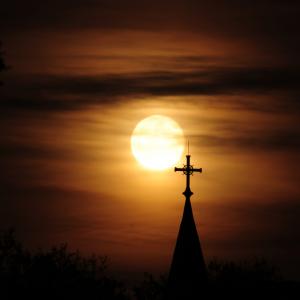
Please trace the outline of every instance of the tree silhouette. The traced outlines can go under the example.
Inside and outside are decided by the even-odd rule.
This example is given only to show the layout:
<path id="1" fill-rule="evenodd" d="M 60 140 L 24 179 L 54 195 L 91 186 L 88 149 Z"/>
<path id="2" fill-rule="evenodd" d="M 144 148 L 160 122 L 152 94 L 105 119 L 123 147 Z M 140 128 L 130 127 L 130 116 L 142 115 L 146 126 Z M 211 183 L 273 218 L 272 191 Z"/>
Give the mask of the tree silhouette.
<path id="1" fill-rule="evenodd" d="M 16 238 L 13 229 L 0 234 L 0 300 L 22 298 L 39 299 L 98 299 L 127 300 L 131 299 L 138 300 L 161 300 L 165 299 L 167 276 L 156 278 L 150 274 L 146 273 L 139 283 L 132 290 L 109 274 L 107 258 L 102 256 L 93 255 L 86 257 L 82 255 L 77 251 L 70 251 L 65 244 L 48 250 L 28 251 L 23 246 Z M 237 299 L 267 299 L 271 298 L 278 299 L 298 299 L 300 288 L 299 282 L 284 280 L 276 268 L 263 259 L 252 259 L 236 262 L 213 259 L 207 266 L 208 276 L 208 285 L 202 292 L 202 299 L 218 299 L 222 298 Z"/>
<path id="2" fill-rule="evenodd" d="M 22 295 L 22 298 L 39 299 L 51 298 L 55 299 L 59 298 L 74 299 L 80 298 L 85 299 L 101 299 L 124 300 L 128 299 L 127 291 L 123 284 L 108 274 L 107 269 L 107 261 L 106 257 L 93 255 L 88 257 L 82 256 L 78 251 L 74 252 L 69 250 L 65 244 L 58 247 L 54 247 L 48 251 L 40 250 L 36 252 L 30 252 L 24 249 L 20 242 L 16 241 L 14 231 L 10 230 L 0 236 L 0 299 L 15 299 Z"/>
<path id="3" fill-rule="evenodd" d="M 141 281 L 139 285 L 135 286 L 134 290 L 134 294 L 137 300 L 163 300 L 165 295 L 166 288 L 167 282 L 167 277 L 165 276 L 161 276 L 157 279 L 151 274 L 149 273 L 145 273 L 144 276 L 143 280 Z"/>

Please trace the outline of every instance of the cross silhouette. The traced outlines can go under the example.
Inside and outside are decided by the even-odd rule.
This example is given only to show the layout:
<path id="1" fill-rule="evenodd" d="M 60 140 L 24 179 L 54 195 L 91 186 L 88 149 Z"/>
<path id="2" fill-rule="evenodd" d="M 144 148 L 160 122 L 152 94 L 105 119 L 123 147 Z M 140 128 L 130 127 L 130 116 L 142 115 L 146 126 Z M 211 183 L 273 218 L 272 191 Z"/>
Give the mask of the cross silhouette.
<path id="1" fill-rule="evenodd" d="M 188 198 L 193 195 L 193 193 L 190 188 L 190 175 L 191 175 L 195 172 L 203 173 L 202 172 L 202 168 L 193 168 L 193 167 L 190 163 L 190 154 L 186 155 L 186 165 L 182 168 L 175 167 L 174 172 L 182 171 L 185 176 L 186 174 L 186 188 L 183 194 L 187 198 Z"/>

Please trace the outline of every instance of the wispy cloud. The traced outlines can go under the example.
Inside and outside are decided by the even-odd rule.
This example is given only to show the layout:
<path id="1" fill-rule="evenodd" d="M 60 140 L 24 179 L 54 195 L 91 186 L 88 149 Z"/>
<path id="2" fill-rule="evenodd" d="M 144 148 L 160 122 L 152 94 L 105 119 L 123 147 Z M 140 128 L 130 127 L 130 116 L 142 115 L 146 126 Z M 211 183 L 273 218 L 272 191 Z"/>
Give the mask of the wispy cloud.
<path id="1" fill-rule="evenodd" d="M 183 71 L 154 71 L 119 74 L 104 74 L 92 76 L 46 76 L 33 77 L 19 84 L 19 89 L 16 95 L 12 92 L 7 91 L 7 96 L 1 102 L 1 108 L 48 110 L 61 110 L 76 109 L 91 105 L 104 104 L 108 105 L 133 96 L 139 98 L 147 97 L 180 96 L 219 96 L 219 103 L 223 105 L 228 101 L 221 96 L 234 96 L 238 95 L 245 96 L 254 95 L 258 97 L 262 95 L 272 95 L 274 101 L 265 103 L 254 100 L 251 108 L 251 101 L 241 101 L 237 104 L 250 109 L 275 111 L 273 110 L 299 109 L 298 95 L 299 95 L 300 70 L 296 67 L 271 68 L 238 66 L 234 67 L 224 66 L 215 67 L 204 64 L 202 68 L 198 67 Z M 191 61 L 191 57 L 184 57 L 180 59 Z M 233 100 L 229 99 L 228 105 L 234 105 Z M 283 95 L 283 99 L 278 101 L 278 95 Z"/>
<path id="2" fill-rule="evenodd" d="M 278 130 L 277 128 L 261 131 L 263 130 L 246 130 L 246 131 L 241 128 L 236 128 L 235 132 L 231 132 L 230 136 L 225 136 L 221 134 L 220 135 L 216 134 L 202 134 L 193 136 L 193 142 L 202 147 L 205 147 L 219 149 L 224 152 L 225 149 L 229 149 L 239 151 L 245 150 L 252 151 L 266 151 L 270 152 L 277 151 L 282 151 L 286 150 L 298 152 L 300 148 L 300 131 L 292 128 L 287 129 L 283 130 Z"/>

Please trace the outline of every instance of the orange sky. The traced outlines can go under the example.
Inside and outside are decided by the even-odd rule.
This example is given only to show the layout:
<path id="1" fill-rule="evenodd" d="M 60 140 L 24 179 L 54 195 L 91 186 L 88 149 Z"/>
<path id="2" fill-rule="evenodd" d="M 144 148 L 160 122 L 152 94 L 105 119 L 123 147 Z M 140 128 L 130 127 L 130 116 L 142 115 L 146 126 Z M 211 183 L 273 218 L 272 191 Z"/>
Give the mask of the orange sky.
<path id="1" fill-rule="evenodd" d="M 170 170 L 155 172 L 143 169 L 132 156 L 130 146 L 130 134 L 140 120 L 152 114 L 162 114 L 170 117 L 180 124 L 191 145 L 192 163 L 203 168 L 203 173 L 192 176 L 192 203 L 205 257 L 238 258 L 263 256 L 280 265 L 286 273 L 295 276 L 299 262 L 296 257 L 300 249 L 299 239 L 300 193 L 298 185 L 300 177 L 299 166 L 299 79 L 298 58 L 294 55 L 289 39 L 282 47 L 283 36 L 277 29 L 274 15 L 287 12 L 271 6 L 273 14 L 267 15 L 273 27 L 258 30 L 263 24 L 260 8 L 264 11 L 265 0 L 261 8 L 254 6 L 252 24 L 247 8 L 236 7 L 224 20 L 220 12 L 199 22 L 191 3 L 191 7 L 175 0 L 172 13 L 168 12 L 164 21 L 159 18 L 151 25 L 151 16 L 160 16 L 159 9 L 151 8 L 144 21 L 139 16 L 132 22 L 139 5 L 118 8 L 106 3 L 105 9 L 86 6 L 86 11 L 96 11 L 89 17 L 75 15 L 82 8 L 78 1 L 69 14 L 65 11 L 67 4 L 62 4 L 61 13 L 67 16 L 67 21 L 47 19 L 47 11 L 41 8 L 42 19 L 34 14 L 31 20 L 20 18 L 13 26 L 8 18 L 1 21 L 5 26 L 1 37 L 7 63 L 13 67 L 2 76 L 5 85 L 1 87 L 1 127 L 3 132 L 0 144 L 2 173 L 0 228 L 15 227 L 19 236 L 29 245 L 46 247 L 57 243 L 66 242 L 86 253 L 95 252 L 110 256 L 114 268 L 131 272 L 166 271 L 170 263 L 183 206 L 184 177 Z M 207 12 L 217 11 L 204 1 Z M 115 22 L 111 22 L 99 17 L 108 14 Z M 287 19 L 284 25 L 294 34 Z M 175 12 L 180 12 L 180 17 L 177 21 Z M 147 9 L 148 1 L 141 1 Z M 82 26 L 69 25 L 82 22 Z M 236 21 L 242 29 L 236 28 Z M 245 19 L 237 17 L 241 13 Z"/>

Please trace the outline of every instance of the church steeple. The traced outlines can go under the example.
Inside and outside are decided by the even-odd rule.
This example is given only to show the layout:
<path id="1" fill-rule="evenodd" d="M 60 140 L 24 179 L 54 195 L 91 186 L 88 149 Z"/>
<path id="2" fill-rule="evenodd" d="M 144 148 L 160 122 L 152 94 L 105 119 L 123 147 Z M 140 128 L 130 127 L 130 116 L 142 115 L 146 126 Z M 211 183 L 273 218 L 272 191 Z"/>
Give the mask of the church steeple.
<path id="1" fill-rule="evenodd" d="M 184 210 L 175 248 L 172 261 L 168 280 L 167 295 L 168 299 L 198 299 L 200 295 L 200 291 L 205 292 L 201 289 L 206 287 L 207 273 L 201 246 L 194 220 L 190 198 L 193 194 L 190 188 L 190 176 L 195 172 L 202 173 L 202 168 L 194 168 L 190 163 L 190 157 L 189 153 L 186 157 L 186 165 L 182 168 L 175 167 L 175 172 L 182 171 L 186 177 L 186 188 L 183 193 L 186 199 L 185 200 Z"/>

